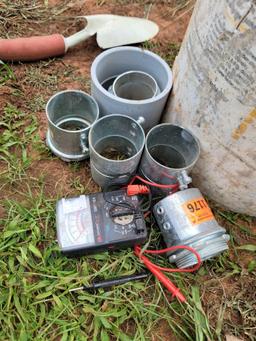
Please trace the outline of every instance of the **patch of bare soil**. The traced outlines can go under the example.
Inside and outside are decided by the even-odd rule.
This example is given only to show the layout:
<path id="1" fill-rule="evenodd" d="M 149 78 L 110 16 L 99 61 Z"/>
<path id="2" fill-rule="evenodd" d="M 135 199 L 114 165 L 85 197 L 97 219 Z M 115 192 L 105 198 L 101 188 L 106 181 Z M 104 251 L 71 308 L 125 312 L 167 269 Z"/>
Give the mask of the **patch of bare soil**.
<path id="1" fill-rule="evenodd" d="M 243 340 L 251 340 L 256 336 L 255 329 L 255 314 L 256 302 L 255 277 L 253 274 L 245 273 L 243 274 L 230 277 L 229 275 L 219 278 L 210 278 L 205 280 L 201 287 L 203 291 L 203 298 L 204 308 L 208 316 L 211 325 L 216 328 L 221 328 L 223 334 L 238 336 L 243 337 Z"/>
<path id="2" fill-rule="evenodd" d="M 76 167 L 76 165 L 74 164 L 67 165 L 66 162 L 60 160 L 56 158 L 49 160 L 39 160 L 34 162 L 32 167 L 28 171 L 29 176 L 35 178 L 41 177 L 43 181 L 44 185 L 44 191 L 46 196 L 51 198 L 60 197 L 64 197 L 72 196 L 80 194 L 80 192 L 87 193 L 91 192 L 91 193 L 99 191 L 98 185 L 94 183 L 91 177 L 89 164 L 88 162 L 84 162 L 79 165 L 79 169 L 72 171 L 72 167 Z"/>
<path id="3" fill-rule="evenodd" d="M 159 341 L 166 340 L 175 341 L 179 341 L 181 340 L 177 338 L 170 329 L 170 327 L 166 321 L 167 320 L 160 320 L 158 323 L 156 328 L 154 329 L 156 330 L 152 330 L 152 341 Z"/>

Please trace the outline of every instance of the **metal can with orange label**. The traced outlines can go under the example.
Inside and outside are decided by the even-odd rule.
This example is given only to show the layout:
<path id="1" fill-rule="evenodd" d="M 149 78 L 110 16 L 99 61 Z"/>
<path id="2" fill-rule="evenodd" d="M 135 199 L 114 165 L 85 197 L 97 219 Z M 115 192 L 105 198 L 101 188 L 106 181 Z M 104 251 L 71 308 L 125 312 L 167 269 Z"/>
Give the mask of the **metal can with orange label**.
<path id="1" fill-rule="evenodd" d="M 153 209 L 154 215 L 163 235 L 164 240 L 168 247 L 176 245 L 186 245 L 194 248 L 200 254 L 202 261 L 213 257 L 228 249 L 228 244 L 229 236 L 224 228 L 218 224 L 211 210 L 199 189 L 195 188 L 190 188 L 168 196 L 163 199 L 156 204 Z M 168 254 L 170 262 L 175 262 L 179 268 L 185 268 L 197 263 L 195 255 L 186 250 L 179 250 Z"/>

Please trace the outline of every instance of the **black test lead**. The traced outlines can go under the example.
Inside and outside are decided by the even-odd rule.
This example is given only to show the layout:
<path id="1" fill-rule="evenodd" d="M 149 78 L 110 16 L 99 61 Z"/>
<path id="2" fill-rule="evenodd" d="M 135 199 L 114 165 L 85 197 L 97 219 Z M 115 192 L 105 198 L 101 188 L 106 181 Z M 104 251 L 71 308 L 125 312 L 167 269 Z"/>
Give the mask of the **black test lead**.
<path id="1" fill-rule="evenodd" d="M 99 289 L 105 289 L 109 288 L 113 286 L 120 285 L 128 282 L 133 281 L 139 280 L 147 278 L 149 274 L 145 272 L 142 273 L 124 276 L 116 278 L 101 281 L 97 282 L 93 282 L 91 286 L 83 286 L 75 288 L 69 290 L 69 292 L 72 292 L 82 290 L 90 292 L 94 292 L 98 290 Z"/>

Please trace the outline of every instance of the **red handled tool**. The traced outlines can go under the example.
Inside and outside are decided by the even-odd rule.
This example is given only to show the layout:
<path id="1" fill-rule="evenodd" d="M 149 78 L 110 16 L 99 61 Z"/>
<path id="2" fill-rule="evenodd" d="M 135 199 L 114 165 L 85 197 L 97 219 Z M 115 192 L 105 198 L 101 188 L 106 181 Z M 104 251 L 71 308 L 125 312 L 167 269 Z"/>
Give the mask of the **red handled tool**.
<path id="1" fill-rule="evenodd" d="M 82 16 L 78 18 L 85 18 L 87 25 L 85 28 L 69 37 L 64 37 L 60 34 L 56 34 L 45 36 L 37 36 L 25 38 L 5 39 L 0 39 L 0 60 L 23 61 L 32 61 L 65 54 L 69 49 L 95 35 L 97 40 L 98 45 L 102 48 L 107 48 L 124 45 L 139 43 L 153 38 L 158 32 L 159 28 L 154 22 L 143 18 L 129 17 L 107 14 L 97 14 L 99 15 Z"/>

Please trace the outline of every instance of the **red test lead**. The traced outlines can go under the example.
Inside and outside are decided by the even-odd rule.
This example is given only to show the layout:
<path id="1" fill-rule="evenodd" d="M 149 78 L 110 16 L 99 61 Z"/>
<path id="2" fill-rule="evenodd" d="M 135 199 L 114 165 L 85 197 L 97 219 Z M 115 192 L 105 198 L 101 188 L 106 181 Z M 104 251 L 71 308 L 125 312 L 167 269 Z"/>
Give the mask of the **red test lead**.
<path id="1" fill-rule="evenodd" d="M 182 245 L 183 246 L 175 246 L 160 250 L 145 250 L 144 253 L 153 254 L 160 254 L 172 251 L 179 249 L 185 249 L 191 252 L 196 256 L 198 263 L 194 267 L 186 269 L 176 269 L 166 268 L 160 267 L 151 262 L 143 253 L 140 246 L 134 246 L 134 253 L 144 264 L 159 281 L 166 287 L 169 292 L 171 292 L 173 297 L 177 297 L 181 302 L 185 302 L 187 300 L 184 296 L 180 291 L 172 282 L 168 277 L 164 275 L 162 271 L 171 272 L 193 272 L 199 269 L 201 265 L 201 258 L 197 251 L 190 247 Z"/>

